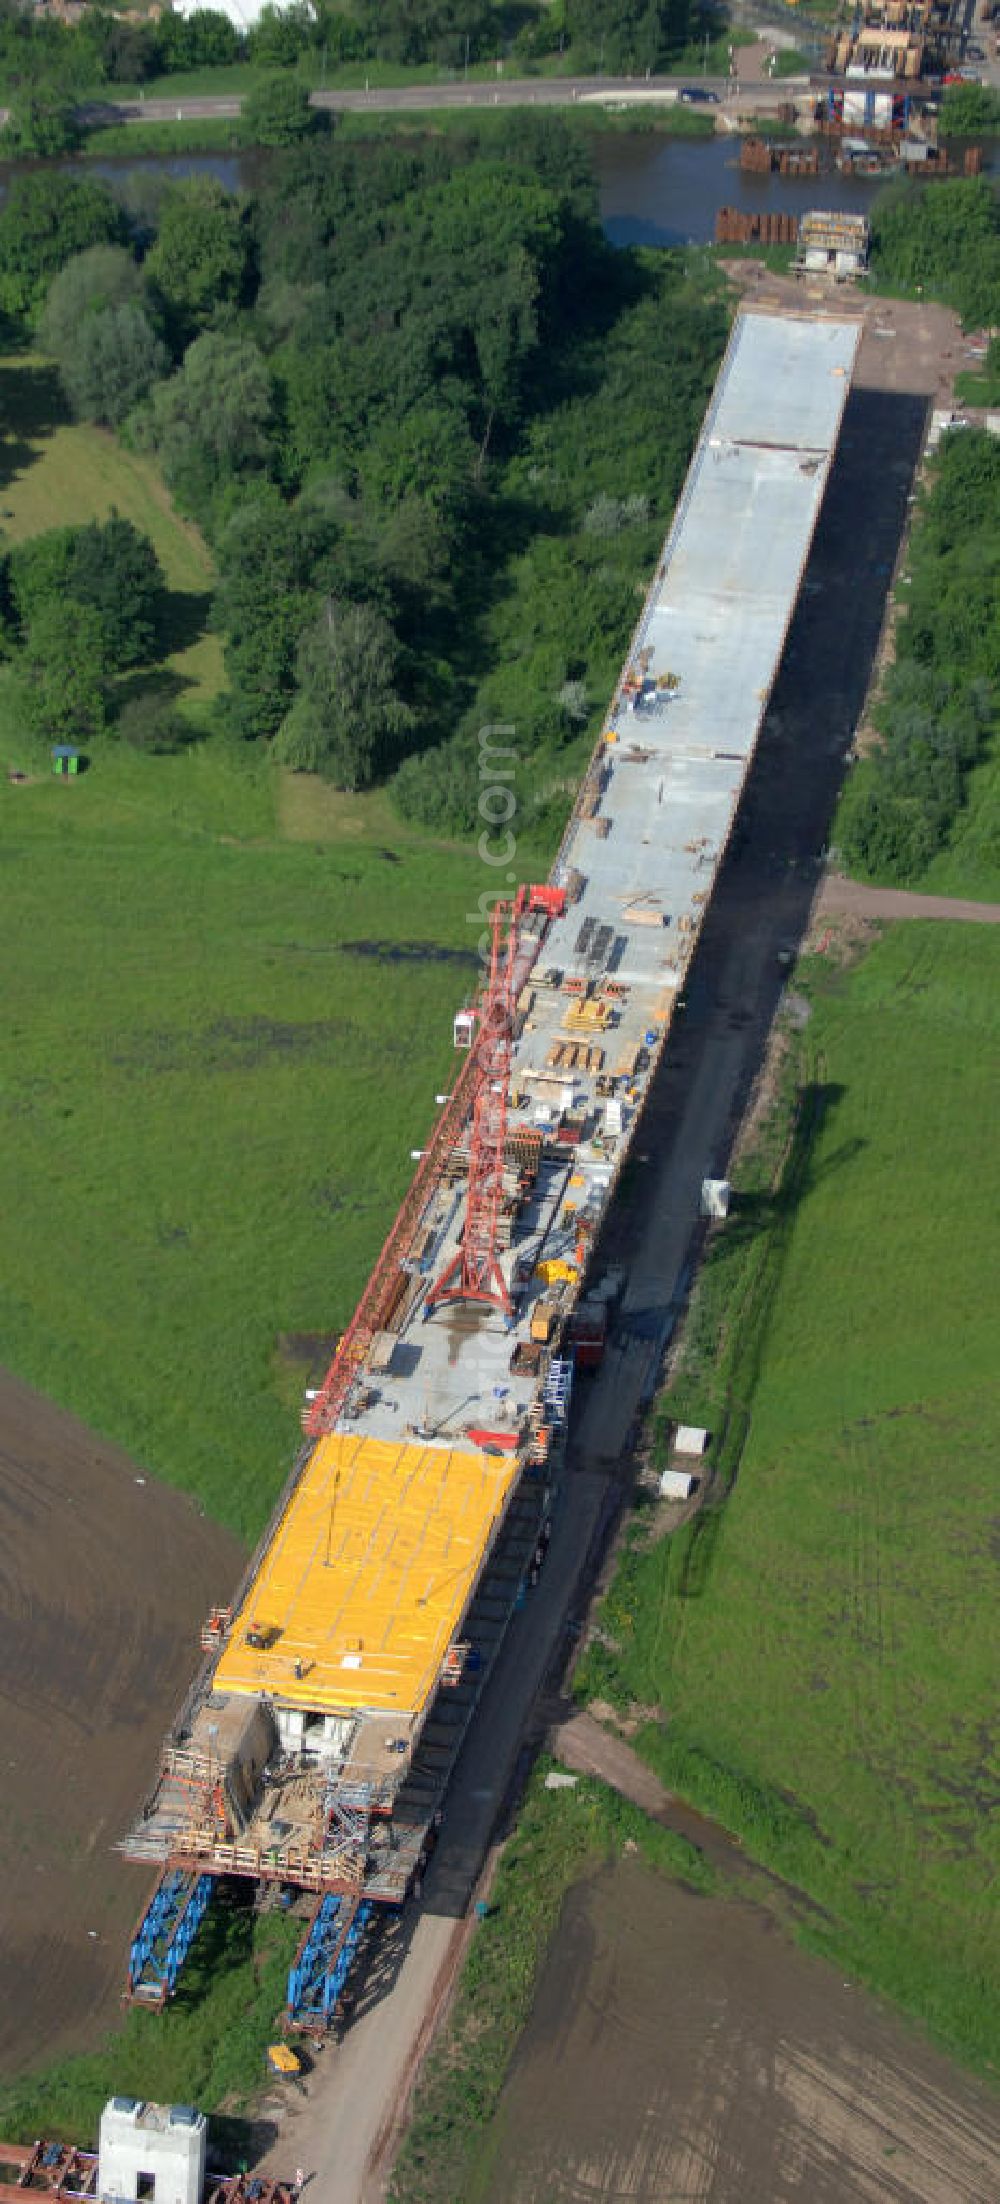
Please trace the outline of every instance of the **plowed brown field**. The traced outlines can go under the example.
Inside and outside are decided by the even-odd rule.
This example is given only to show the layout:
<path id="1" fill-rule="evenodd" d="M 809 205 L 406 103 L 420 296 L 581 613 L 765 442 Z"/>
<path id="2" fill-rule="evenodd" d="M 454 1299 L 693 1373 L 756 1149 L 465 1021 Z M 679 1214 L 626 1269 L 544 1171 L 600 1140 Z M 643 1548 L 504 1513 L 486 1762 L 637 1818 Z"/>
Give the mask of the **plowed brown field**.
<path id="1" fill-rule="evenodd" d="M 0 2072 L 11 2074 L 41 2059 L 88 2046 L 117 2015 L 129 1933 L 151 1879 L 110 1850 L 141 1802 L 165 1730 L 195 1670 L 200 1622 L 212 1601 L 229 1595 L 241 1571 L 241 1549 L 233 1536 L 204 1520 L 192 1503 L 139 1471 L 129 1458 L 5 1373 L 0 1373 L 0 1976 Z"/>
<path id="2" fill-rule="evenodd" d="M 697 1897 L 627 1859 L 570 1891 L 489 2141 L 489 2170 L 475 2194 L 482 2204 L 780 2204 L 993 2204 L 1000 2193 L 1000 2097 L 941 2058 L 897 2017 L 791 1943 L 762 1909 L 746 1902 Z"/>

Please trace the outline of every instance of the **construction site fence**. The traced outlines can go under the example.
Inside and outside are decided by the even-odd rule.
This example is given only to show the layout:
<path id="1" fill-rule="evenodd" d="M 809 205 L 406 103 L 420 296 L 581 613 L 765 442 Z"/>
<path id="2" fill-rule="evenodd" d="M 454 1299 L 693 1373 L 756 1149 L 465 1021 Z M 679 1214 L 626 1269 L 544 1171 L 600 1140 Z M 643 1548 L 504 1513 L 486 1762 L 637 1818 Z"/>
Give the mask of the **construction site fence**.
<path id="1" fill-rule="evenodd" d="M 799 225 L 797 215 L 748 212 L 734 207 L 723 207 L 717 211 L 715 222 L 715 242 L 725 244 L 739 244 L 751 242 L 760 242 L 767 245 L 793 245 L 798 241 Z"/>
<path id="2" fill-rule="evenodd" d="M 817 147 L 777 145 L 759 137 L 747 137 L 740 142 L 740 167 L 743 172 L 768 174 L 773 173 L 796 176 L 819 174 L 819 153 Z"/>

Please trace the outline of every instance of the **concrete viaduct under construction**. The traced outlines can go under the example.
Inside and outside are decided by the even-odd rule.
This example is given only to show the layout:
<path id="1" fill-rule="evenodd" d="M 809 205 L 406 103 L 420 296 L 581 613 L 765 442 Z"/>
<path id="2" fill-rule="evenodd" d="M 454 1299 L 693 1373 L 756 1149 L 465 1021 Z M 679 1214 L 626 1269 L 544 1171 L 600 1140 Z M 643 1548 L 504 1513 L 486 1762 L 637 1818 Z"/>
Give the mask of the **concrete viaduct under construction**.
<path id="1" fill-rule="evenodd" d="M 156 2007 L 170 1996 L 220 1877 L 242 1877 L 306 1899 L 307 1922 L 287 1988 L 287 2025 L 322 2032 L 336 2016 L 374 1908 L 401 1905 L 419 1877 L 444 1810 L 452 1770 L 513 1610 L 543 1561 L 557 1504 L 574 1373 L 599 1362 L 619 1282 L 593 1260 L 599 1232 L 638 1126 L 741 801 L 814 534 L 850 385 L 859 333 L 856 322 L 745 312 L 737 318 L 691 467 L 617 687 L 548 881 L 497 902 L 486 937 L 481 991 L 454 1019 L 459 1068 L 401 1209 L 323 1383 L 304 1408 L 304 1442 L 271 1523 L 233 1600 L 214 1609 L 203 1630 L 204 1661 L 167 1743 L 152 1791 L 121 1849 L 159 1874 L 128 1954 L 128 1996 Z"/>

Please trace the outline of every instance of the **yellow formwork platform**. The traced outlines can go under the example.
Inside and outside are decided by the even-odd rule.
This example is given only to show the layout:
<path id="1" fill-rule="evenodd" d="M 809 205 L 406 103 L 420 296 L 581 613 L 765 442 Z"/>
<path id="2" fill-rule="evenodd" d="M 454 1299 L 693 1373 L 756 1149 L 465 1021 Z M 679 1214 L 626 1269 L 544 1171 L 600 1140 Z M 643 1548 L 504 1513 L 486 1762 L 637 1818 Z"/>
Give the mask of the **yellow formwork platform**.
<path id="1" fill-rule="evenodd" d="M 334 1434 L 317 1442 L 231 1629 L 213 1681 L 219 1691 L 268 1696 L 309 1710 L 345 1714 L 358 1709 L 404 1714 L 420 1712 L 438 1683 L 442 1661 L 518 1472 L 517 1460 L 471 1449 Z M 248 1630 L 266 1643 L 248 1644 Z"/>

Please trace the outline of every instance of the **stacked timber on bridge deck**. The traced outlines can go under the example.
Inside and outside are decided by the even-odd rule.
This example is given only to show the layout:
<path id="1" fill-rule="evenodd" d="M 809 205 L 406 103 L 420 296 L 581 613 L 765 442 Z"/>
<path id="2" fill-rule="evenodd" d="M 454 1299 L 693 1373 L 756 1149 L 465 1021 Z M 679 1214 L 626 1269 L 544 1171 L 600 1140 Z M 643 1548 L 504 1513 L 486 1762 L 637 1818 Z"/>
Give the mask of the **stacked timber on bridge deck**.
<path id="1" fill-rule="evenodd" d="M 462 1245 L 469 1125 L 446 1110 L 392 1248 L 391 1319 L 359 1356 L 328 1432 L 307 1451 L 234 1612 L 224 1612 L 199 1696 L 167 1753 L 159 1786 L 126 1848 L 134 1854 L 398 1901 L 420 1860 L 466 1728 L 521 1585 L 547 1539 L 584 1290 L 599 1229 L 636 1130 L 733 827 L 796 601 L 837 440 L 859 336 L 857 322 L 744 312 L 737 320 L 678 507 L 614 697 L 550 878 L 559 896 L 528 911 L 520 941 L 507 1134 L 509 1245 L 501 1257 L 511 1310 L 427 1298 Z"/>

